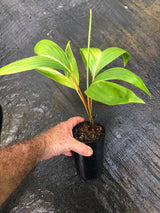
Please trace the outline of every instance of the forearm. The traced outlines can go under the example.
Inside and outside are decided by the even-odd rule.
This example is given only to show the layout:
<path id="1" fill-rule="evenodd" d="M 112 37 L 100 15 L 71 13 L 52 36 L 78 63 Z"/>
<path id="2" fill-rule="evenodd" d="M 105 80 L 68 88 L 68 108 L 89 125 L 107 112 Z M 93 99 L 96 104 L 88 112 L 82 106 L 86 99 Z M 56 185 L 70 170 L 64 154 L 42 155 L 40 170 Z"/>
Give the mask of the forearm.
<path id="1" fill-rule="evenodd" d="M 29 140 L 22 143 L 16 144 L 12 146 L 9 146 L 4 149 L 0 149 L 0 206 L 9 196 L 17 187 L 22 181 L 30 172 L 42 158 L 45 150 L 45 144 L 43 135 L 41 136 L 36 137 L 33 139 Z"/>

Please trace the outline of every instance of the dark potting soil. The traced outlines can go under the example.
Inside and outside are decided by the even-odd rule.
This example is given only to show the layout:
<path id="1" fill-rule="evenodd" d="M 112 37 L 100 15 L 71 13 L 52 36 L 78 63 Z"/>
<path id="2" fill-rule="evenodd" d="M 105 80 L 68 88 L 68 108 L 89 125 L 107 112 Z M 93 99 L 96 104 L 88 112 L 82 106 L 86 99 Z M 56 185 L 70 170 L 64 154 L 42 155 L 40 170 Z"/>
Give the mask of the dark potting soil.
<path id="1" fill-rule="evenodd" d="M 103 135 L 104 137 L 105 132 L 104 128 L 99 124 L 95 123 L 94 126 L 95 127 L 91 127 L 90 123 L 88 122 L 83 122 L 79 124 L 73 128 L 73 134 L 74 138 L 75 138 L 80 141 L 83 142 L 90 142 L 98 139 L 102 137 Z"/>

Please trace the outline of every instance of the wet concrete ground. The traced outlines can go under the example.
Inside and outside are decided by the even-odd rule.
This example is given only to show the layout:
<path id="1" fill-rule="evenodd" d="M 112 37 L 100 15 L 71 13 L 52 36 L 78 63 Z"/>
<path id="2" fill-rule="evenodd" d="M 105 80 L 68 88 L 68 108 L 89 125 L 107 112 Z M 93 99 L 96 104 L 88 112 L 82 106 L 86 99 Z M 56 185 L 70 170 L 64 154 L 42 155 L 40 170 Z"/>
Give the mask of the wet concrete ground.
<path id="1" fill-rule="evenodd" d="M 160 48 L 160 2 L 156 0 L 139 1 L 113 0 L 77 0 L 73 1 L 39 0 L 11 0 L 1 0 L 0 5 L 0 66 L 4 65 L 18 59 L 33 55 L 33 47 L 40 40 L 46 38 L 54 41 L 64 48 L 68 41 L 71 40 L 72 49 L 78 62 L 81 79 L 81 87 L 85 88 L 85 73 L 78 49 L 87 46 L 88 23 L 89 17 L 89 8 L 93 8 L 93 21 L 91 45 L 103 49 L 112 46 L 116 46 L 126 49 L 131 55 L 127 68 L 133 71 L 142 78 L 152 94 L 151 100 L 136 88 L 134 90 L 146 103 L 145 105 L 135 104 L 110 107 L 97 103 L 93 104 L 97 115 L 97 121 L 102 123 L 106 128 L 104 170 L 102 176 L 96 180 L 86 181 L 77 176 L 73 159 L 68 157 L 60 156 L 44 162 L 40 162 L 37 166 L 8 201 L 1 212 L 20 213 L 36 212 L 75 213 L 125 213 L 143 212 L 156 213 L 160 212 L 160 129 L 160 70 L 159 52 Z M 72 116 L 80 115 L 87 117 L 79 99 L 73 91 L 58 84 L 34 71 L 30 71 L 18 74 L 0 77 L 0 104 L 3 110 L 3 123 L 1 137 L 1 146 L 31 137 L 43 131 Z M 122 66 L 122 59 L 118 59 L 111 66 Z"/>

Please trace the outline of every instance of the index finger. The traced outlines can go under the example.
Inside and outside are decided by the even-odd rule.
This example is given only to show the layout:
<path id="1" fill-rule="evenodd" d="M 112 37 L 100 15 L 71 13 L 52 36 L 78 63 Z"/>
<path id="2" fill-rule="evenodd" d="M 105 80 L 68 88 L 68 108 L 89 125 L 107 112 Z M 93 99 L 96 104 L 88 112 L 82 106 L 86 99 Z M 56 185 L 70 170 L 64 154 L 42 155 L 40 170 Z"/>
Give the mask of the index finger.
<path id="1" fill-rule="evenodd" d="M 69 124 L 70 124 L 70 125 L 73 130 L 73 127 L 80 123 L 84 121 L 84 118 L 83 117 L 75 116 L 77 117 L 73 117 L 67 120 L 66 122 Z"/>
<path id="2" fill-rule="evenodd" d="M 84 121 L 84 118 L 80 117 L 76 116 L 78 117 L 73 117 L 69 119 L 66 121 L 68 126 L 68 129 L 71 135 L 73 136 L 73 134 L 72 129 L 78 124 Z"/>

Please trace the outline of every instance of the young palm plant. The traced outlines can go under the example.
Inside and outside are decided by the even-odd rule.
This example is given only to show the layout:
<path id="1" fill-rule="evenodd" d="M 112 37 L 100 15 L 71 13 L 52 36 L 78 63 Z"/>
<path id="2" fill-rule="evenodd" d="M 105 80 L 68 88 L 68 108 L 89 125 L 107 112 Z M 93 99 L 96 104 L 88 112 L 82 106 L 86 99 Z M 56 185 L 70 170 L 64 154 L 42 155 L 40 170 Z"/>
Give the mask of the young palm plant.
<path id="1" fill-rule="evenodd" d="M 117 58 L 121 56 L 123 57 L 124 67 L 125 67 L 128 61 L 130 56 L 128 52 L 123 49 L 116 47 L 111 47 L 102 51 L 97 48 L 90 48 L 91 29 L 92 17 L 92 10 L 90 10 L 90 16 L 88 38 L 88 48 L 81 48 L 80 53 L 85 66 L 87 75 L 86 80 L 86 89 L 84 92 L 87 97 L 86 99 L 79 86 L 79 73 L 76 61 L 71 48 L 69 41 L 64 52 L 57 44 L 50 40 L 42 40 L 38 42 L 35 46 L 34 51 L 36 55 L 31 57 L 19 60 L 0 68 L 0 75 L 4 75 L 16 73 L 24 71 L 33 70 L 33 69 L 59 83 L 63 85 L 71 88 L 75 90 L 79 96 L 82 101 L 89 118 L 90 123 L 94 126 L 94 121 L 92 113 L 92 100 L 93 100 L 109 105 L 114 105 L 132 103 L 144 103 L 144 101 L 135 95 L 136 94 L 129 89 L 111 81 L 112 80 L 121 80 L 129 83 L 137 87 L 142 90 L 151 97 L 151 95 L 149 91 L 143 82 L 142 79 L 132 72 L 127 69 L 121 67 L 117 67 L 111 68 L 99 73 L 103 68 Z M 90 84 L 89 78 L 90 73 L 92 80 Z M 64 73 L 60 72 L 63 71 Z"/>

